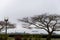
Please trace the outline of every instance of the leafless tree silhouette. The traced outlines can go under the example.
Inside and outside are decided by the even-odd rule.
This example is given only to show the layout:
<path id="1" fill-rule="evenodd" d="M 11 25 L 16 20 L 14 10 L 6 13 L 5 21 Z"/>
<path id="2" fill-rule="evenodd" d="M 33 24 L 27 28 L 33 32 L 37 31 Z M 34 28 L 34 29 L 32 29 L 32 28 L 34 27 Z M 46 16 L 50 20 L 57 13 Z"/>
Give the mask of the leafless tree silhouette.
<path id="1" fill-rule="evenodd" d="M 33 28 L 41 29 L 45 29 L 43 30 L 47 31 L 48 34 L 47 39 L 47 40 L 51 40 L 51 37 L 54 31 L 60 31 L 60 30 L 58 30 L 60 27 L 60 15 L 53 15 L 55 14 L 51 15 L 43 14 L 42 15 L 38 15 L 31 17 L 24 17 L 26 18 L 19 19 L 17 19 L 25 24 L 23 24 L 24 26 L 22 27 L 31 29 L 32 27 L 29 26 L 34 25 L 35 27 Z"/>
<path id="2" fill-rule="evenodd" d="M 6 23 L 4 21 L 0 21 L 0 33 L 3 29 L 4 31 L 4 29 L 6 25 Z M 7 25 L 7 29 L 11 28 L 15 28 L 15 24 L 13 24 L 9 22 L 8 21 Z"/>

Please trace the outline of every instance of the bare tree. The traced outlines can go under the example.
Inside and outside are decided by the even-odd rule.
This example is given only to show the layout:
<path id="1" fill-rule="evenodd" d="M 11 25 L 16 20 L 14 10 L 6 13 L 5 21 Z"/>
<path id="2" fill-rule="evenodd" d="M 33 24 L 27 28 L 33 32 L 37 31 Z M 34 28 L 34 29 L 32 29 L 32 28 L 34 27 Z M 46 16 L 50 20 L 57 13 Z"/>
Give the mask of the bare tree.
<path id="1" fill-rule="evenodd" d="M 4 21 L 0 21 L 0 32 L 5 29 L 6 23 Z M 11 28 L 15 28 L 15 24 L 13 24 L 9 22 L 7 24 L 7 29 Z"/>
<path id="2" fill-rule="evenodd" d="M 47 40 L 51 40 L 51 37 L 54 31 L 60 31 L 60 30 L 57 29 L 60 28 L 60 15 L 47 15 L 43 14 L 41 15 L 37 15 L 29 18 L 29 17 L 24 18 L 20 19 L 18 19 L 19 21 L 24 22 L 23 26 L 24 24 L 24 28 L 30 28 L 31 29 L 30 25 L 31 26 L 34 25 L 35 27 L 33 28 L 42 29 L 43 29 L 48 33 Z"/>

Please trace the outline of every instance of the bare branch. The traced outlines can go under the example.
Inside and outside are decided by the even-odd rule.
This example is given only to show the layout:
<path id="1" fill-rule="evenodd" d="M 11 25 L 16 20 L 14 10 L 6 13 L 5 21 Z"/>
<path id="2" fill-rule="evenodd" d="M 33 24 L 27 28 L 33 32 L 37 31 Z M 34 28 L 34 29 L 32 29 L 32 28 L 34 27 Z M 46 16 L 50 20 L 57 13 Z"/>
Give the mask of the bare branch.
<path id="1" fill-rule="evenodd" d="M 45 28 L 41 27 L 34 27 L 37 29 L 43 29 L 48 32 L 49 31 Z"/>
<path id="2" fill-rule="evenodd" d="M 4 27 L 3 25 L 0 29 L 0 33 L 1 31 Z"/>
<path id="3" fill-rule="evenodd" d="M 56 31 L 60 31 L 60 30 L 53 30 Z"/>
<path id="4" fill-rule="evenodd" d="M 0 31 L 4 29 L 6 25 L 6 23 L 4 21 L 0 21 L 0 28 L 1 26 Z M 11 24 L 9 21 L 7 24 L 7 30 L 9 28 L 15 28 L 17 26 L 15 24 Z"/>
<path id="5" fill-rule="evenodd" d="M 59 24 L 58 19 L 60 21 L 60 16 L 58 15 L 36 15 L 38 16 L 30 17 L 31 20 L 29 22 L 29 18 L 28 18 L 19 19 L 19 21 L 27 23 L 31 25 L 32 25 L 37 26 L 35 28 L 43 29 L 47 31 L 49 33 L 53 33 L 53 30 L 54 31 L 58 28 L 60 27 L 60 23 Z M 50 31 L 50 27 L 51 29 L 52 31 Z M 36 25 L 36 24 L 37 24 L 38 25 Z M 41 26 L 41 27 L 40 28 L 40 26 Z"/>

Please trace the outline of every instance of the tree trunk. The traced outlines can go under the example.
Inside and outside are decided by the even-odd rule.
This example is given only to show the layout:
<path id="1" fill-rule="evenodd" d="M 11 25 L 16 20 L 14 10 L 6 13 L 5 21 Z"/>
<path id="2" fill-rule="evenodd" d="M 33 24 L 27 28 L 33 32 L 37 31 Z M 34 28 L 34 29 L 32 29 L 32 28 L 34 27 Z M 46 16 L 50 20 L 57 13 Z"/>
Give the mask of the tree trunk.
<path id="1" fill-rule="evenodd" d="M 45 40 L 51 40 L 51 35 L 53 34 L 48 34 L 47 39 Z"/>

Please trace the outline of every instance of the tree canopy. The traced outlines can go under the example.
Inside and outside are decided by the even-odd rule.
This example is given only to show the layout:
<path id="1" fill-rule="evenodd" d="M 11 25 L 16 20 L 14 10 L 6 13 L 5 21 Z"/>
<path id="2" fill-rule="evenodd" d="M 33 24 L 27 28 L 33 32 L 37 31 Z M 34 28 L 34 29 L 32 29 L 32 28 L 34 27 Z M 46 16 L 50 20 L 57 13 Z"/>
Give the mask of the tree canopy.
<path id="1" fill-rule="evenodd" d="M 6 23 L 4 21 L 0 21 L 0 33 L 3 29 L 4 31 L 4 29 L 6 25 Z M 16 27 L 15 24 L 13 24 L 9 22 L 8 21 L 7 25 L 7 29 L 11 28 L 15 28 Z"/>
<path id="2" fill-rule="evenodd" d="M 60 27 L 60 15 L 54 15 L 56 14 L 52 15 L 54 14 L 50 15 L 46 14 L 40 14 L 42 15 L 38 15 L 30 17 L 25 17 L 21 19 L 17 19 L 20 21 L 25 23 L 23 24 L 24 26 L 22 27 L 31 29 L 32 28 L 31 25 L 32 25 L 36 26 L 34 28 L 40 29 L 44 29 L 48 34 L 49 35 L 47 39 L 48 40 L 50 40 L 51 36 L 54 31 L 60 31 L 60 30 L 58 30 Z"/>

